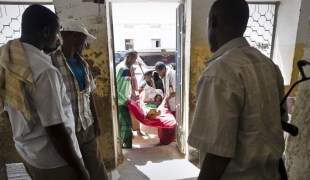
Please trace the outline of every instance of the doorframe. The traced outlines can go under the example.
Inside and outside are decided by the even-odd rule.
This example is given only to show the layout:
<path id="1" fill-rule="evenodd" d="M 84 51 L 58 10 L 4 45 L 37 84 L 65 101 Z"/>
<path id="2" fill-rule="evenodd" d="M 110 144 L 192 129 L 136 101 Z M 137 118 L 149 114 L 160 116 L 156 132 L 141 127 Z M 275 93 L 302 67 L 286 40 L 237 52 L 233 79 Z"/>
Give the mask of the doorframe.
<path id="1" fill-rule="evenodd" d="M 186 144 L 185 147 L 185 156 L 187 160 L 189 156 L 189 148 L 186 140 L 189 134 L 189 104 L 190 76 L 191 46 L 191 30 L 192 10 L 192 0 L 185 0 L 184 5 L 184 16 L 185 22 L 184 24 L 185 28 L 184 53 L 184 65 L 183 70 L 184 68 L 183 77 L 183 83 L 184 81 L 183 88 L 183 114 L 185 130 L 185 136 L 186 138 L 184 143 Z"/>
<path id="2" fill-rule="evenodd" d="M 183 27 L 185 32 L 184 49 L 184 56 L 183 60 L 184 68 L 184 74 L 182 79 L 183 87 L 183 100 L 182 104 L 183 108 L 183 114 L 185 129 L 185 138 L 186 140 L 188 136 L 189 124 L 189 103 L 190 69 L 190 57 L 191 51 L 190 53 L 191 43 L 191 20 L 192 4 L 192 0 L 106 0 L 106 11 L 107 23 L 108 41 L 109 63 L 111 91 L 112 108 L 113 128 L 113 136 L 115 148 L 114 152 L 115 154 L 115 161 L 118 166 L 118 160 L 122 158 L 122 150 L 119 141 L 120 141 L 119 136 L 119 131 L 117 105 L 116 88 L 116 84 L 114 62 L 114 47 L 113 26 L 111 21 L 112 19 L 112 3 L 179 3 L 185 5 L 184 12 L 184 16 L 185 22 Z M 186 144 L 185 149 L 185 157 L 188 158 L 188 145 L 186 141 L 183 143 Z"/>

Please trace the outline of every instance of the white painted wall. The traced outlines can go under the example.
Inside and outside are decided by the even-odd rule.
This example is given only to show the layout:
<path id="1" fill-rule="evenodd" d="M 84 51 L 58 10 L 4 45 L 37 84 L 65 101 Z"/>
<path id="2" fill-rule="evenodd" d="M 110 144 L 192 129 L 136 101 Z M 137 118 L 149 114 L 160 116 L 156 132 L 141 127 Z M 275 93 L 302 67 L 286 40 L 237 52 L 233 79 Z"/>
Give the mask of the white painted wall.
<path id="1" fill-rule="evenodd" d="M 296 41 L 300 10 L 301 4 L 301 0 L 282 0 L 279 6 L 278 13 L 278 18 L 277 22 L 274 46 L 274 54 L 273 59 L 276 64 L 278 64 L 282 72 L 284 79 L 284 85 L 290 85 L 293 67 L 294 54 L 295 50 Z"/>
<path id="2" fill-rule="evenodd" d="M 309 114 L 310 106 L 309 99 L 310 101 L 310 82 L 309 80 L 299 84 L 295 101 L 292 117 L 291 123 L 297 125 L 299 129 L 299 133 L 297 137 L 289 136 L 288 135 L 286 148 L 285 153 L 285 164 L 287 171 L 288 175 L 288 179 L 293 180 L 310 179 L 310 175 L 309 166 L 310 158 L 309 151 L 310 153 L 309 139 L 310 135 L 309 126 L 310 118 Z M 305 49 L 304 58 L 310 61 L 310 29 L 308 24 L 302 31 L 307 33 L 305 34 L 303 41 L 305 44 Z M 310 67 L 305 65 L 304 69 L 306 76 L 309 77 L 310 73 Z M 302 0 L 307 2 L 301 4 L 305 5 L 310 2 L 307 0 Z M 302 5 L 302 11 L 304 8 Z"/>
<path id="3" fill-rule="evenodd" d="M 176 44 L 176 9 L 178 5 L 177 3 L 134 3 L 136 4 L 128 3 L 113 3 L 112 7 L 113 17 L 114 43 L 115 51 L 121 51 L 125 50 L 125 39 L 134 39 L 134 50 L 151 49 L 152 45 L 151 40 L 154 39 L 161 39 L 161 47 L 166 48 L 175 48 Z M 160 28 L 151 28 L 151 25 L 160 25 Z M 125 28 L 126 25 L 134 26 L 131 28 Z"/>
<path id="4" fill-rule="evenodd" d="M 0 3 L 4 2 L 17 3 L 22 3 L 20 2 L 25 3 L 53 3 L 53 0 L 0 0 Z"/>
<path id="5" fill-rule="evenodd" d="M 297 40 L 296 44 L 297 43 L 305 43 L 306 41 L 307 31 L 309 27 L 310 9 L 310 0 L 302 0 L 300 11 L 300 15 L 298 27 Z M 310 59 L 307 60 L 309 60 L 310 62 Z M 309 58 L 309 56 L 307 57 Z"/>

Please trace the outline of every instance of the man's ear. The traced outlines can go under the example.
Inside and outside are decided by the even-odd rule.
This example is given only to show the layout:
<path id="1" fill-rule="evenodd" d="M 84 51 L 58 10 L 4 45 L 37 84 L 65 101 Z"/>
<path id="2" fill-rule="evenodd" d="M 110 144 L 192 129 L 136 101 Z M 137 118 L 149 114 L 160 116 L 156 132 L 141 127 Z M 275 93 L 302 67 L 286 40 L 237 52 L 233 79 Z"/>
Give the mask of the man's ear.
<path id="1" fill-rule="evenodd" d="M 44 26 L 46 27 L 43 27 L 42 31 L 43 37 L 47 38 L 50 34 L 50 27 L 48 26 Z"/>
<path id="2" fill-rule="evenodd" d="M 215 28 L 216 28 L 217 24 L 217 20 L 214 13 L 211 12 L 209 16 L 209 23 L 210 27 Z"/>

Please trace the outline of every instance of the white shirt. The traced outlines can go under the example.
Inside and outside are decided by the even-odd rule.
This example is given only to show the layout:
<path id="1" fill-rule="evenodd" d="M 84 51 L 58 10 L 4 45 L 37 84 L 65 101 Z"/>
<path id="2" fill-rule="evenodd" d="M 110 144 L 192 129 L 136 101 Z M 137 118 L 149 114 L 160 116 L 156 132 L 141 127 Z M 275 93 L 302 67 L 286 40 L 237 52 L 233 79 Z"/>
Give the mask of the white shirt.
<path id="1" fill-rule="evenodd" d="M 30 111 L 36 123 L 35 124 L 26 119 L 23 114 L 19 111 L 6 104 L 4 109 L 8 112 L 12 127 L 15 144 L 17 150 L 21 156 L 26 162 L 35 167 L 41 169 L 47 169 L 60 167 L 68 164 L 63 159 L 59 154 L 58 154 L 50 140 L 45 130 L 45 127 L 63 123 L 70 134 L 76 151 L 79 157 L 82 158 L 75 134 L 75 124 L 70 101 L 66 94 L 66 90 L 62 78 L 62 76 L 56 68 L 52 66 L 50 57 L 46 55 L 38 49 L 26 43 L 22 43 L 25 52 L 28 60 L 29 66 L 31 67 L 33 78 L 35 83 L 35 87 L 25 85 L 25 91 L 28 102 L 29 103 Z"/>
<path id="2" fill-rule="evenodd" d="M 176 92 L 176 75 L 175 70 L 170 69 L 172 70 L 171 71 L 169 79 L 169 90 L 166 89 L 166 87 L 165 83 L 166 79 L 165 77 L 161 78 L 163 83 L 163 85 L 165 92 L 169 91 L 171 93 Z M 168 101 L 169 105 L 169 108 L 171 112 L 172 112 L 176 111 L 175 98 L 174 96 L 173 98 L 172 98 Z M 168 66 L 167 68 L 169 68 Z"/>
<path id="3" fill-rule="evenodd" d="M 191 131 L 188 138 L 188 144 L 200 150 L 200 162 L 201 166 L 207 152 L 219 156 L 232 158 L 221 179 L 224 180 L 235 180 L 266 179 L 274 180 L 278 178 L 278 162 L 284 150 L 284 144 L 283 131 L 281 126 L 280 107 L 280 100 L 284 94 L 283 78 L 278 67 L 274 66 L 270 59 L 265 56 L 256 49 L 250 46 L 244 37 L 240 37 L 229 42 L 223 46 L 210 58 L 206 69 L 201 76 L 197 85 L 196 102 L 196 107 Z M 283 117 L 287 121 L 287 114 Z"/>

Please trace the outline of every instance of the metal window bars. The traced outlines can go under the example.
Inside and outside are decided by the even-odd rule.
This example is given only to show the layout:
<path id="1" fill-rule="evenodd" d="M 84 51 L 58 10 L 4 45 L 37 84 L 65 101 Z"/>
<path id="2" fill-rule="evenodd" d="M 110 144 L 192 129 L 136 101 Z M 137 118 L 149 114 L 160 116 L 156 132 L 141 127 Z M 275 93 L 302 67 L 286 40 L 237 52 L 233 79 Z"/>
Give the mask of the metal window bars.
<path id="1" fill-rule="evenodd" d="M 277 10 L 277 4 L 273 3 L 249 3 L 250 13 L 250 15 L 246 31 L 245 31 L 244 35 L 247 40 L 251 46 L 255 47 L 268 57 L 272 59 L 273 43 L 275 30 L 275 26 Z"/>
<path id="2" fill-rule="evenodd" d="M 25 10 L 29 5 L 30 4 L 0 4 L 0 46 L 4 45 L 7 41 L 17 38 L 20 38 L 21 34 L 21 23 L 22 15 Z M 54 9 L 54 5 L 43 5 L 45 6 L 52 10 Z"/>
<path id="3" fill-rule="evenodd" d="M 273 42 L 274 37 L 275 27 L 277 8 L 277 4 L 273 3 L 249 3 L 250 15 L 247 28 L 244 34 L 251 46 L 255 47 L 268 57 L 272 58 Z M 5 4 L 0 4 L 0 47 L 8 41 L 15 38 L 19 38 L 21 34 L 21 17 L 24 11 L 29 5 L 25 4 L 13 4 L 9 5 Z M 53 5 L 45 5 L 51 9 L 53 9 Z"/>

